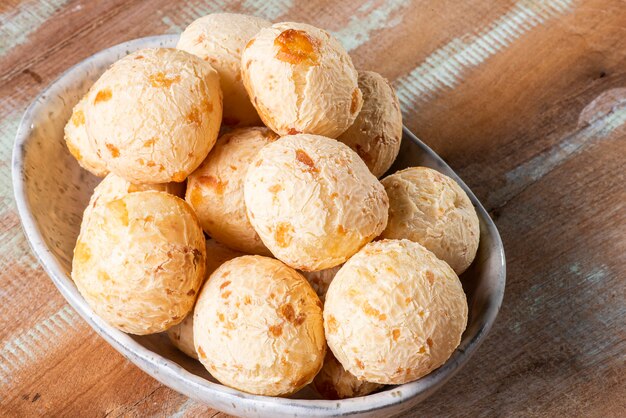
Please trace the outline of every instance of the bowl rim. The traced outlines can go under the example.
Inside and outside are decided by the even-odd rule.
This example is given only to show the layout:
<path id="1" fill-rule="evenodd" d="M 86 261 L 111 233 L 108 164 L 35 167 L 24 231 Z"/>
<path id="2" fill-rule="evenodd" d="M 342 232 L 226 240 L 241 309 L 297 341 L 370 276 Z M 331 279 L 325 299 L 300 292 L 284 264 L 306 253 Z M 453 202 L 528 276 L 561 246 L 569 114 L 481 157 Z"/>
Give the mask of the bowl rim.
<path id="1" fill-rule="evenodd" d="M 38 261 L 65 299 L 94 330 L 127 359 L 163 384 L 187 396 L 217 409 L 223 409 L 231 413 L 251 412 L 259 414 L 270 412 L 274 414 L 316 416 L 337 416 L 363 414 L 396 406 L 415 398 L 424 399 L 437 390 L 465 364 L 483 341 L 494 323 L 503 299 L 506 279 L 506 266 L 504 250 L 498 230 L 479 200 L 447 163 L 405 127 L 403 127 L 403 137 L 412 141 L 441 166 L 449 171 L 445 174 L 454 178 L 468 195 L 493 240 L 501 262 L 499 267 L 497 285 L 493 291 L 493 297 L 482 318 L 482 323 L 475 335 L 457 348 L 451 357 L 440 367 L 421 379 L 366 396 L 339 400 L 295 399 L 248 394 L 207 380 L 188 371 L 176 363 L 146 348 L 130 336 L 108 325 L 91 310 L 45 242 L 31 209 L 26 190 L 27 186 L 23 173 L 25 147 L 33 127 L 33 116 L 45 102 L 47 95 L 53 94 L 63 86 L 72 84 L 71 75 L 93 61 L 105 61 L 110 54 L 122 50 L 131 51 L 143 47 L 174 43 L 179 35 L 156 35 L 127 41 L 102 50 L 72 66 L 40 92 L 26 110 L 18 126 L 12 154 L 12 183 L 19 216 L 27 240 Z"/>

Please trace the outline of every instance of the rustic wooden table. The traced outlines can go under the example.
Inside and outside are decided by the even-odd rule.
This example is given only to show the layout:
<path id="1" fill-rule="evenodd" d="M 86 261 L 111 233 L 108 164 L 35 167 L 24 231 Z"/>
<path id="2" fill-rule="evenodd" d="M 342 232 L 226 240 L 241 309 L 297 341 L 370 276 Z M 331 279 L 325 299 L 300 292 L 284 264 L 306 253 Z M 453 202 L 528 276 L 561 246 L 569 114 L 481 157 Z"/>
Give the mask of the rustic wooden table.
<path id="1" fill-rule="evenodd" d="M 70 66 L 101 49 L 126 40 L 147 35 L 178 32 L 198 16 L 221 10 L 256 14 L 275 21 L 289 20 L 304 21 L 332 30 L 350 52 L 358 68 L 377 70 L 393 81 L 402 103 L 406 125 L 445 158 L 482 200 L 499 226 L 506 248 L 508 275 L 506 297 L 494 329 L 467 367 L 438 392 L 414 410 L 410 416 L 626 416 L 626 2 L 617 0 L 437 0 L 354 1 L 350 2 L 275 0 L 206 1 L 136 0 L 0 0 L 0 376 L 0 416 L 170 416 L 221 415 L 159 384 L 127 361 L 94 333 L 66 303 L 37 263 L 24 238 L 15 209 L 10 181 L 10 162 L 13 139 L 20 116 L 36 94 Z"/>

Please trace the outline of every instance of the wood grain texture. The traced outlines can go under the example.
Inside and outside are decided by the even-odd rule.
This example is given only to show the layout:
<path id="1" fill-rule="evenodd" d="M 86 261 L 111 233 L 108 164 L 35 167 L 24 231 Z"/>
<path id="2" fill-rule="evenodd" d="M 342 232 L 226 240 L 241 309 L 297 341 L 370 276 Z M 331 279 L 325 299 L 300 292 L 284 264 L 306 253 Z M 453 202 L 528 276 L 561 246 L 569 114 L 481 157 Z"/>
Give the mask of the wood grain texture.
<path id="1" fill-rule="evenodd" d="M 0 416 L 174 416 L 221 415 L 165 387 L 137 369 L 103 341 L 69 307 L 35 261 L 22 233 L 13 201 L 10 178 L 10 156 L 15 131 L 22 112 L 37 93 L 70 66 L 105 47 L 140 36 L 178 32 L 202 14 L 223 10 L 256 14 L 272 20 L 303 20 L 334 32 L 350 52 L 358 68 L 374 70 L 393 80 L 402 102 L 405 124 L 448 161 L 487 206 L 502 234 L 507 256 L 508 281 L 504 303 L 494 329 L 470 363 L 441 390 L 411 412 L 408 416 L 626 416 L 626 4 L 619 0 L 519 0 L 515 1 L 407 0 L 345 2 L 286 0 L 199 1 L 81 0 L 4 0 L 0 6 L 0 272 Z"/>

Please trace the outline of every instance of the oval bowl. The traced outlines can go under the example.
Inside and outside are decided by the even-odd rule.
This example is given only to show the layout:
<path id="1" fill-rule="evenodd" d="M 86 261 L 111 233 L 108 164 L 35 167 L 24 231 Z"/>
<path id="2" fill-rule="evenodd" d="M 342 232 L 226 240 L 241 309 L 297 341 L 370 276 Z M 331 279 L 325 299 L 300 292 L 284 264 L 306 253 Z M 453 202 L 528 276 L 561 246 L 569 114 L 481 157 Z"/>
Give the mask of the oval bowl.
<path id="1" fill-rule="evenodd" d="M 173 34 L 136 39 L 108 48 L 73 66 L 41 93 L 27 109 L 18 128 L 13 152 L 12 171 L 14 191 L 20 218 L 27 238 L 40 263 L 69 304 L 89 323 L 92 328 L 125 357 L 163 384 L 187 396 L 224 412 L 245 417 L 346 416 L 375 416 L 396 414 L 411 408 L 437 390 L 463 366 L 485 338 L 495 319 L 503 298 L 505 283 L 505 261 L 502 243 L 496 227 L 483 207 L 471 191 L 442 159 L 405 128 L 400 154 L 391 171 L 418 165 L 431 167 L 455 179 L 468 194 L 476 209 L 480 220 L 480 244 L 474 264 L 460 277 L 468 298 L 469 319 L 459 347 L 445 364 L 425 377 L 411 383 L 398 386 L 389 386 L 377 393 L 362 397 L 336 401 L 316 399 L 312 390 L 306 388 L 290 398 L 282 398 L 251 395 L 222 385 L 213 380 L 200 364 L 177 351 L 163 334 L 136 336 L 126 334 L 110 326 L 95 314 L 78 292 L 70 277 L 73 249 L 79 230 L 83 210 L 98 179 L 79 167 L 65 146 L 63 129 L 74 105 L 108 66 L 130 52 L 147 47 L 174 47 L 178 37 Z"/>

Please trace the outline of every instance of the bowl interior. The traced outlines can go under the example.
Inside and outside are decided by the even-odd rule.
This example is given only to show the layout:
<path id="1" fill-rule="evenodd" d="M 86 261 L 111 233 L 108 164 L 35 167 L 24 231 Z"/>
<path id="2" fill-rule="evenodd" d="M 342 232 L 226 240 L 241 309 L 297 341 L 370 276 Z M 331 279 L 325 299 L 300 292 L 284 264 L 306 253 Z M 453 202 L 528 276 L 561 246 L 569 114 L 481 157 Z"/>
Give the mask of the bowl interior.
<path id="1" fill-rule="evenodd" d="M 433 152 L 405 129 L 400 154 L 390 172 L 411 166 L 428 166 L 454 178 L 465 188 L 477 209 L 480 218 L 481 240 L 476 260 L 461 278 L 469 303 L 469 321 L 460 346 L 445 365 L 419 381 L 396 387 L 388 387 L 376 394 L 344 401 L 314 400 L 314 391 L 305 388 L 290 399 L 269 398 L 244 394 L 217 384 L 200 364 L 176 350 L 165 335 L 129 336 L 112 328 L 95 316 L 78 293 L 69 276 L 74 245 L 78 235 L 83 211 L 99 179 L 79 167 L 65 146 L 63 128 L 74 106 L 105 69 L 116 60 L 137 49 L 159 46 L 174 47 L 177 37 L 169 35 L 138 39 L 104 50 L 70 69 L 37 98 L 25 114 L 19 129 L 14 149 L 13 176 L 16 198 L 25 231 L 34 251 L 58 288 L 79 313 L 108 341 L 125 356 L 163 383 L 185 394 L 226 412 L 250 416 L 266 415 L 287 416 L 298 414 L 325 416 L 344 414 L 371 415 L 377 410 L 387 408 L 386 413 L 399 412 L 425 398 L 448 379 L 469 357 L 487 333 L 496 315 L 503 296 L 505 275 L 503 249 L 497 230 L 476 198 L 449 167 Z"/>

